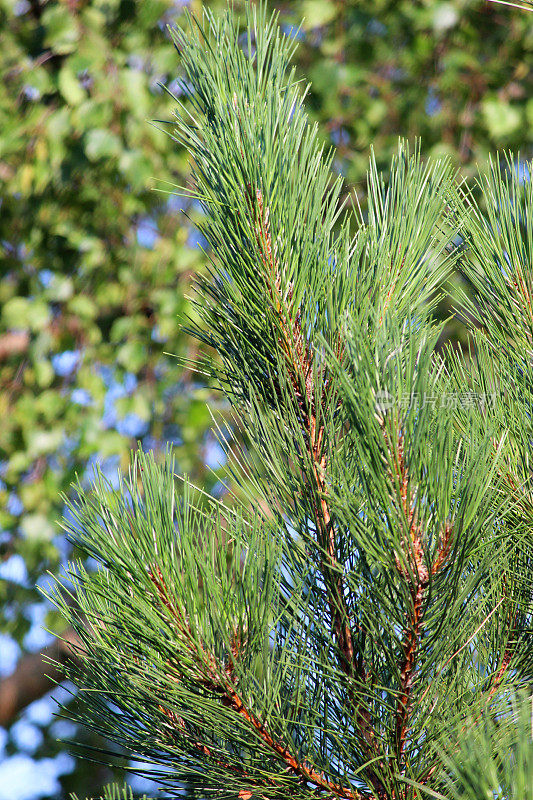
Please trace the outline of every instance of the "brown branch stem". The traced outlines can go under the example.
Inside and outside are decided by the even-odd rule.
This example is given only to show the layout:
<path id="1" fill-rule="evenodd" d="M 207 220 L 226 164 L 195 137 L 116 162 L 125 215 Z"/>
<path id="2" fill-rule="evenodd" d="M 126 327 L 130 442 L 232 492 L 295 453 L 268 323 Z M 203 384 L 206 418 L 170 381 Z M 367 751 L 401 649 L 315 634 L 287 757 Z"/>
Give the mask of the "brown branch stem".
<path id="1" fill-rule="evenodd" d="M 286 319 L 283 315 L 282 278 L 272 241 L 268 209 L 264 207 L 262 192 L 258 188 L 254 193 L 248 185 L 248 199 L 253 218 L 257 244 L 260 252 L 272 301 L 281 323 L 280 346 L 286 357 L 295 398 L 298 404 L 308 445 L 308 452 L 317 500 L 313 500 L 313 513 L 318 545 L 321 551 L 321 569 L 328 592 L 327 599 L 340 667 L 346 676 L 351 679 L 358 677 L 363 683 L 367 673 L 359 651 L 357 662 L 347 606 L 345 600 L 342 573 L 337 557 L 337 547 L 334 524 L 327 497 L 328 493 L 326 480 L 327 456 L 324 450 L 324 426 L 318 422 L 318 409 L 327 397 L 330 387 L 326 379 L 321 399 L 317 402 L 313 370 L 313 355 L 302 331 L 300 311 L 290 308 Z M 372 728 L 368 709 L 361 709 L 361 702 L 355 700 L 353 686 L 349 691 L 350 697 L 356 708 L 356 718 L 360 726 L 362 748 L 369 760 L 374 760 L 379 751 Z M 367 774 L 380 796 L 385 797 L 385 789 L 374 770 L 368 769 Z M 286 288 L 289 305 L 292 300 L 292 284 Z M 336 353 L 341 354 L 343 348 L 339 333 Z"/>
<path id="2" fill-rule="evenodd" d="M 436 555 L 432 565 L 428 566 L 425 562 L 422 527 L 417 517 L 416 509 L 412 503 L 409 488 L 409 475 L 405 459 L 404 444 L 404 435 L 400 431 L 395 457 L 396 482 L 399 488 L 401 512 L 407 524 L 407 530 L 404 543 L 404 554 L 406 566 L 396 556 L 396 566 L 399 574 L 407 583 L 411 599 L 411 606 L 407 615 L 402 644 L 403 657 L 400 667 L 400 690 L 398 696 L 396 715 L 396 744 L 399 763 L 402 764 L 409 726 L 409 719 L 411 711 L 413 688 L 423 620 L 423 607 L 431 576 L 437 575 L 446 564 L 451 546 L 452 526 L 447 522 L 440 536 Z M 390 440 L 383 426 L 385 441 L 388 447 Z"/>
<path id="3" fill-rule="evenodd" d="M 300 314 L 297 313 L 290 329 L 287 321 L 282 318 L 281 273 L 276 262 L 270 229 L 268 209 L 265 209 L 261 191 L 257 189 L 254 195 L 248 186 L 249 201 L 253 210 L 257 240 L 265 269 L 271 282 L 270 289 L 276 310 L 281 318 L 282 337 L 280 343 L 288 359 L 293 388 L 302 416 L 309 447 L 309 454 L 317 494 L 320 498 L 319 503 L 314 503 L 315 528 L 325 554 L 322 560 L 322 571 L 332 594 L 328 598 L 333 627 L 339 650 L 341 667 L 347 676 L 353 675 L 354 651 L 352 632 L 349 625 L 342 578 L 336 554 L 335 529 L 328 503 L 325 475 L 327 457 L 323 450 L 324 440 L 324 427 L 318 424 L 313 373 L 312 355 L 301 330 Z M 289 301 L 291 298 L 291 287 L 289 287 Z M 305 396 L 301 391 L 305 385 Z"/>
<path id="4" fill-rule="evenodd" d="M 365 800 L 366 795 L 356 790 L 330 780 L 323 774 L 304 762 L 297 759 L 286 746 L 275 739 L 256 715 L 247 708 L 236 688 L 232 659 L 223 667 L 217 664 L 215 657 L 207 653 L 201 644 L 193 641 L 189 635 L 190 655 L 201 663 L 200 670 L 205 675 L 202 683 L 207 690 L 220 697 L 223 705 L 233 710 L 250 725 L 259 736 L 265 746 L 279 757 L 293 774 L 302 780 L 310 782 L 328 793 L 331 798 L 339 798 L 339 800 Z M 176 608 L 169 597 L 167 588 L 159 569 L 155 567 L 156 576 L 152 570 L 149 574 L 160 600 L 172 616 L 182 634 L 189 630 L 180 610 Z M 193 746 L 207 756 L 212 756 L 209 747 L 194 739 Z M 240 640 L 235 636 L 232 651 L 232 658 L 237 659 L 241 645 Z M 178 719 L 178 728 L 183 728 Z M 168 712 L 163 709 L 164 713 L 169 716 Z"/>

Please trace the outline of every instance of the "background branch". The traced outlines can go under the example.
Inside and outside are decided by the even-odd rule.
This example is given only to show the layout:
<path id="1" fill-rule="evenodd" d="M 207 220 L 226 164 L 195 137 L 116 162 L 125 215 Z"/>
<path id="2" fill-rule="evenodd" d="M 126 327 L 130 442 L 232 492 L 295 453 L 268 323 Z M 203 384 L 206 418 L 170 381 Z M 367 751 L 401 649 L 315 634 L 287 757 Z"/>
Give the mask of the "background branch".
<path id="1" fill-rule="evenodd" d="M 7 728 L 19 713 L 30 704 L 44 695 L 65 679 L 65 667 L 69 664 L 80 661 L 81 640 L 72 628 L 68 628 L 64 633 L 51 644 L 36 653 L 25 655 L 19 662 L 14 672 L 6 678 L 0 681 L 0 725 Z"/>

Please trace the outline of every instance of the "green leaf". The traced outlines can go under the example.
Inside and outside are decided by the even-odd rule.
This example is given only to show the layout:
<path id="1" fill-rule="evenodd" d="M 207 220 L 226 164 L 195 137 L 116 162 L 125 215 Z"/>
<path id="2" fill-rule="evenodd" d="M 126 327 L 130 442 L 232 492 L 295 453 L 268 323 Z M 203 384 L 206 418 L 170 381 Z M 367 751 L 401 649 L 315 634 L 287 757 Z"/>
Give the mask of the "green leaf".
<path id="1" fill-rule="evenodd" d="M 55 452 L 58 448 L 63 438 L 63 431 L 58 428 L 54 430 L 33 430 L 28 433 L 28 453 L 33 458 L 37 458 L 45 454 Z"/>
<path id="2" fill-rule="evenodd" d="M 496 139 L 508 137 L 520 128 L 522 119 L 519 109 L 505 102 L 495 98 L 488 98 L 482 104 L 482 110 L 486 126 L 491 136 Z"/>
<path id="3" fill-rule="evenodd" d="M 300 10 L 300 16 L 302 17 L 305 28 L 316 28 L 326 25 L 334 19 L 337 12 L 335 7 L 335 3 L 330 0 L 305 0 L 301 3 Z"/>
<path id="4" fill-rule="evenodd" d="M 50 385 L 50 384 L 54 378 L 54 370 L 50 361 L 43 359 L 39 359 L 34 366 L 37 382 L 40 388 L 45 388 Z"/>
<path id="5" fill-rule="evenodd" d="M 26 538 L 34 541 L 38 540 L 49 541 L 59 532 L 57 528 L 50 523 L 45 515 L 37 513 L 23 515 L 20 526 L 23 533 Z"/>
<path id="6" fill-rule="evenodd" d="M 86 95 L 78 80 L 67 64 L 59 71 L 58 81 L 58 85 L 61 93 L 68 104 L 72 106 L 77 106 L 85 99 Z"/>
<path id="7" fill-rule="evenodd" d="M 530 128 L 533 128 L 533 97 L 529 99 L 528 100 L 526 104 L 526 118 Z"/>
<path id="8" fill-rule="evenodd" d="M 94 319 L 98 310 L 96 304 L 92 298 L 85 294 L 78 294 L 70 298 L 67 305 L 70 312 L 79 317 L 86 319 Z"/>
<path id="9" fill-rule="evenodd" d="M 2 320 L 6 327 L 11 328 L 25 328 L 29 326 L 31 311 L 31 302 L 27 298 L 21 297 L 13 297 L 4 304 L 2 311 Z"/>
<path id="10" fill-rule="evenodd" d="M 453 2 L 443 2 L 435 4 L 433 12 L 433 26 L 436 33 L 440 34 L 444 33 L 459 23 L 460 16 Z"/>
<path id="11" fill-rule="evenodd" d="M 120 155 L 122 148 L 120 138 L 110 131 L 103 129 L 94 129 L 87 133 L 85 139 L 85 151 L 88 157 L 92 162 L 104 158 L 116 157 Z"/>
<path id="12" fill-rule="evenodd" d="M 60 55 L 65 55 L 74 51 L 79 38 L 79 32 L 75 18 L 69 11 L 67 6 L 61 5 L 51 5 L 44 9 L 42 16 L 42 21 L 45 31 L 44 43 L 51 51 Z"/>
<path id="13" fill-rule="evenodd" d="M 67 135 L 71 128 L 70 115 L 70 110 L 66 108 L 61 108 L 50 115 L 47 121 L 47 125 L 48 139 L 56 143 L 60 142 Z"/>
<path id="14" fill-rule="evenodd" d="M 133 342 L 128 342 L 119 348 L 117 354 L 117 362 L 130 371 L 135 373 L 138 372 L 146 361 L 146 346 L 140 342 Z"/>
<path id="15" fill-rule="evenodd" d="M 148 158 L 139 151 L 133 151 L 129 150 L 122 153 L 119 163 L 119 169 L 123 174 L 127 181 L 131 184 L 134 189 L 141 190 L 146 188 L 149 179 L 153 173 L 152 165 Z"/>
<path id="16" fill-rule="evenodd" d="M 57 302 L 64 302 L 73 296 L 74 284 L 72 278 L 68 276 L 64 276 L 55 273 L 45 293 L 50 300 Z"/>

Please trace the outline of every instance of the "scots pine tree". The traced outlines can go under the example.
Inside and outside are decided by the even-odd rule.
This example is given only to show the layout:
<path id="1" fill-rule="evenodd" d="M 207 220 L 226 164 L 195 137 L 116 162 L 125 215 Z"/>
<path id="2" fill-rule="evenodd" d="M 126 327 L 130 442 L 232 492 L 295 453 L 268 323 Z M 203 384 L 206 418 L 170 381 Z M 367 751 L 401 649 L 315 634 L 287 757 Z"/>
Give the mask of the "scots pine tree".
<path id="1" fill-rule="evenodd" d="M 83 668 L 73 675 L 81 691 L 80 718 L 107 736 L 123 753 L 142 761 L 167 798 L 182 796 L 185 786 L 196 798 L 374 800 L 533 798 L 533 761 L 528 690 L 533 668 L 531 542 L 533 503 L 531 472 L 533 385 L 533 187 L 529 168 L 513 157 L 496 162 L 472 192 L 461 185 L 447 161 L 422 161 L 420 150 L 401 143 L 384 180 L 370 158 L 365 210 L 343 198 L 344 187 L 304 110 L 304 92 L 288 67 L 295 41 L 282 35 L 262 4 L 249 5 L 244 36 L 230 10 L 222 19 L 206 14 L 173 36 L 187 75 L 188 102 L 177 101 L 172 135 L 191 152 L 195 196 L 203 206 L 211 269 L 199 282 L 191 333 L 204 344 L 202 360 L 191 366 L 217 385 L 231 404 L 242 447 L 227 447 L 227 492 L 220 501 L 178 477 L 171 453 L 161 465 L 139 450 L 117 491 L 99 474 L 89 492 L 79 489 L 67 528 L 77 545 L 100 565 L 96 571 L 72 564 L 76 606 L 56 598 L 84 641 Z M 459 301 L 473 333 L 467 356 L 438 347 L 444 326 L 433 313 L 451 270 L 461 270 L 473 290 Z"/>

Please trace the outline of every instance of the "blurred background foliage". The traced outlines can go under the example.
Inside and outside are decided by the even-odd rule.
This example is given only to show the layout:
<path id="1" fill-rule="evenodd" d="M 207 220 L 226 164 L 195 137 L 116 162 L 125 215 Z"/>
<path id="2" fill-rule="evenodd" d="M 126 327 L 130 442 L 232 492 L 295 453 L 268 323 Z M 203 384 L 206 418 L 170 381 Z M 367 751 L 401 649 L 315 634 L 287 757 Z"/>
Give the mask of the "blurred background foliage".
<path id="1" fill-rule="evenodd" d="M 206 401 L 217 408 L 218 399 L 168 353 L 189 357 L 191 345 L 178 323 L 193 311 L 188 295 L 192 279 L 205 262 L 200 209 L 163 182 L 187 185 L 187 158 L 174 142 L 149 121 L 171 118 L 173 102 L 160 85 L 181 96 L 179 59 L 168 36 L 167 25 L 180 24 L 186 5 L 197 14 L 203 5 L 222 10 L 223 0 L 0 0 L 0 676 L 12 672 L 24 653 L 38 650 L 51 640 L 43 625 L 59 631 L 61 625 L 37 591 L 71 554 L 57 522 L 74 475 L 87 482 L 97 459 L 112 479 L 137 440 L 157 451 L 172 442 L 180 468 L 209 490 L 219 491 L 216 467 L 223 456 L 211 433 Z M 292 0 L 268 5 L 279 9 L 283 32 L 298 39 L 297 66 L 301 78 L 313 81 L 307 104 L 327 143 L 337 147 L 336 167 L 364 206 L 364 179 L 370 144 L 374 146 L 379 166 L 385 170 L 398 136 L 421 137 L 425 155 L 448 154 L 467 177 L 497 149 L 510 148 L 532 157 L 533 93 L 533 14 L 480 0 Z M 64 721 L 52 721 L 53 707 L 47 699 L 34 703 L 5 730 L 0 729 L 0 800 L 64 797 L 68 791 L 95 792 L 111 774 L 66 755 L 58 737 L 81 741 L 86 735 Z"/>

